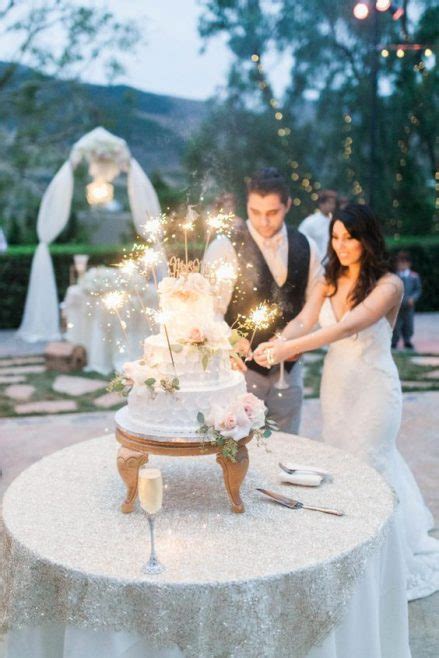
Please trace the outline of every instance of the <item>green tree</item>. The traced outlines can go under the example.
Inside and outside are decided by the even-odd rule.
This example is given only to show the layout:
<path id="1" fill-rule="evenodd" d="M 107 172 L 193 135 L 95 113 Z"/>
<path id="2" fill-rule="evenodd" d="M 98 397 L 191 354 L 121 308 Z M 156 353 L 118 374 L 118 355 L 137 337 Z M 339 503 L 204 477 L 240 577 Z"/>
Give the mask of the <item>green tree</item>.
<path id="1" fill-rule="evenodd" d="M 374 20 L 358 21 L 352 15 L 353 2 L 346 0 L 281 0 L 269 3 L 262 0 L 205 0 L 199 33 L 206 39 L 223 33 L 234 56 L 228 82 L 228 111 L 248 112 L 247 122 L 264 123 L 265 131 L 259 134 L 258 160 L 279 165 L 290 175 L 297 220 L 305 214 L 315 198 L 319 185 L 335 187 L 355 200 L 365 200 L 370 190 L 370 176 L 374 178 L 375 204 L 389 232 L 425 232 L 432 229 L 433 202 L 432 175 L 437 169 L 434 152 L 434 92 L 438 69 L 427 64 L 419 52 L 409 53 L 401 60 L 393 54 L 379 62 L 376 130 L 377 144 L 374 168 L 370 168 L 371 76 L 374 64 Z M 419 41 L 435 46 L 438 36 L 437 8 L 432 0 L 404 0 L 405 15 L 402 21 L 392 21 L 388 13 L 378 15 L 379 43 L 383 45 Z M 219 162 L 227 161 L 226 153 L 220 158 L 219 150 L 231 147 L 223 133 L 231 128 L 232 117 L 224 115 L 224 122 L 217 123 L 219 110 L 216 106 L 200 137 L 192 143 L 188 162 L 193 165 L 207 157 L 196 150 L 208 146 Z M 290 76 L 282 99 L 276 99 L 271 87 L 268 61 L 272 53 L 280 54 L 291 62 Z M 241 158 L 234 143 L 233 157 L 228 160 L 229 179 L 239 179 L 242 159 L 247 157 L 248 144 L 243 148 Z"/>

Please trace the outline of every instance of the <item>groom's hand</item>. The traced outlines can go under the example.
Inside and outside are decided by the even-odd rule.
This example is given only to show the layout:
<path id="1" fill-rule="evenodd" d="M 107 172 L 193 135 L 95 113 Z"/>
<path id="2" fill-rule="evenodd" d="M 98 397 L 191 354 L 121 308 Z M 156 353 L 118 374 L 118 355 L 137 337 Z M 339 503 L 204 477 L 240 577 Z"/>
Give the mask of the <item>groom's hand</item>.
<path id="1" fill-rule="evenodd" d="M 230 356 L 230 360 L 232 369 L 235 370 L 245 373 L 247 371 L 247 367 L 241 357 L 236 353 L 234 353 L 234 354 Z"/>
<path id="2" fill-rule="evenodd" d="M 250 353 L 250 343 L 248 339 L 244 337 L 242 337 L 235 343 L 234 348 L 235 352 L 244 357 L 251 356 Z"/>

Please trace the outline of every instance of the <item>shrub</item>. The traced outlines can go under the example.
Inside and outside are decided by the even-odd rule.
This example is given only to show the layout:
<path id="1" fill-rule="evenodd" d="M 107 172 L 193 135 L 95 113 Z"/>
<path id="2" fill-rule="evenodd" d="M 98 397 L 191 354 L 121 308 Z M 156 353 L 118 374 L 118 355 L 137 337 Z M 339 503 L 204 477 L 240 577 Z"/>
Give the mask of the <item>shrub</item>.
<path id="1" fill-rule="evenodd" d="M 18 327 L 21 321 L 29 278 L 31 264 L 35 246 L 31 245 L 11 246 L 6 253 L 0 255 L 0 329 L 10 329 Z M 405 236 L 398 240 L 393 239 L 388 241 L 389 250 L 393 254 L 402 249 L 410 252 L 413 262 L 413 268 L 421 275 L 423 283 L 423 294 L 417 306 L 418 311 L 439 311 L 439 236 L 413 237 Z M 73 261 L 72 256 L 79 253 L 90 254 L 89 265 L 111 265 L 121 260 L 125 250 L 130 251 L 131 246 L 56 244 L 50 246 L 57 284 L 59 299 L 61 301 L 69 284 L 69 271 Z M 182 255 L 183 246 L 178 244 L 168 251 Z M 198 245 L 198 251 L 200 254 L 202 245 Z"/>

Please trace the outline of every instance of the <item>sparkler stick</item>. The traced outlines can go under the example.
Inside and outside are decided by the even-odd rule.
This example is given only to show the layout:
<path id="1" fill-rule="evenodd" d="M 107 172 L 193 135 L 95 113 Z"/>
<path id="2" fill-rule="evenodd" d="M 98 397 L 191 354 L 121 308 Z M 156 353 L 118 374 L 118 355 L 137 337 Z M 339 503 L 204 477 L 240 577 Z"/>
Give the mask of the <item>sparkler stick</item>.
<path id="1" fill-rule="evenodd" d="M 185 221 L 182 226 L 184 232 L 185 250 L 185 260 L 186 266 L 188 263 L 188 238 L 187 234 L 194 229 L 194 222 L 198 216 L 197 212 L 193 208 L 193 206 L 188 206 L 188 210 L 185 219 Z"/>
<path id="2" fill-rule="evenodd" d="M 159 312 L 154 312 L 154 321 L 163 326 L 164 331 L 166 339 L 171 360 L 175 375 L 178 376 L 177 373 L 174 359 L 170 341 L 168 332 L 165 320 L 166 320 L 166 316 L 163 312 L 157 311 Z"/>
<path id="3" fill-rule="evenodd" d="M 177 374 L 171 346 L 167 329 L 166 324 L 163 324 L 163 326 L 167 342 L 170 355 L 172 364 L 175 374 Z"/>

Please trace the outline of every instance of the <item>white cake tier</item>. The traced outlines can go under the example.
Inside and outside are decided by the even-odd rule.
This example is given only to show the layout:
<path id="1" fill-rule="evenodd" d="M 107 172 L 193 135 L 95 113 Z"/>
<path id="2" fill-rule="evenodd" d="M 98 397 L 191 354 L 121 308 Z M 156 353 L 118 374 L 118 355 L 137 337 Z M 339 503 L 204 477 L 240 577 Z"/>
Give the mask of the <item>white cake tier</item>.
<path id="1" fill-rule="evenodd" d="M 144 340 L 144 357 L 139 363 L 140 372 L 145 374 L 143 381 L 149 377 L 160 378 L 177 376 L 181 386 L 188 385 L 195 389 L 203 387 L 207 384 L 214 385 L 227 384 L 230 380 L 231 371 L 230 358 L 230 346 L 227 340 L 214 344 L 209 343 L 202 347 L 198 347 L 195 345 L 174 343 L 172 349 L 175 368 L 172 364 L 168 344 L 164 335 L 153 335 Z M 203 365 L 203 355 L 206 359 Z M 136 376 L 136 382 L 140 383 Z"/>
<path id="2" fill-rule="evenodd" d="M 238 396 L 246 392 L 246 386 L 244 377 L 241 372 L 230 371 L 227 384 L 211 386 L 207 385 L 195 387 L 183 386 L 181 390 L 171 393 L 160 390 L 153 395 L 145 386 L 135 385 L 128 396 L 128 405 L 118 412 L 116 420 L 121 427 L 136 433 L 166 439 L 174 437 L 200 439 L 197 430 L 200 426 L 196 415 L 201 411 L 206 417 L 209 413 L 212 405 L 220 403 L 226 407 L 232 404 Z"/>

